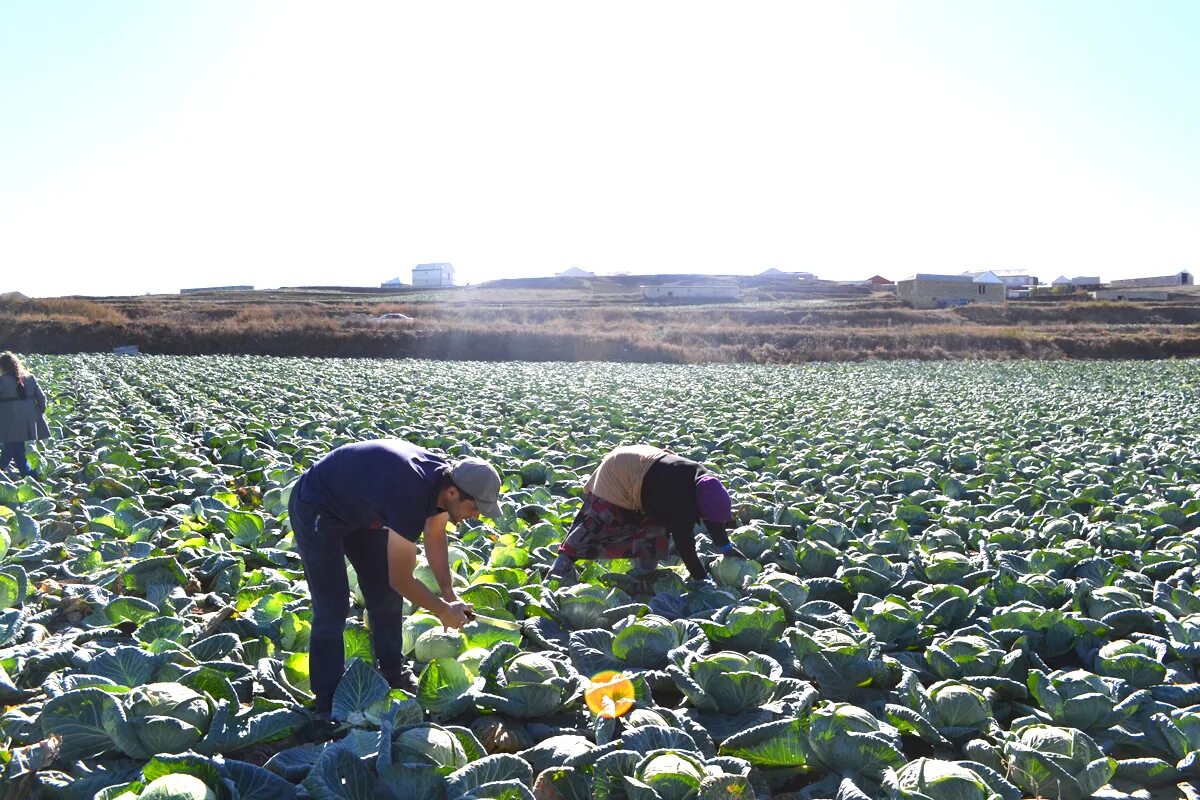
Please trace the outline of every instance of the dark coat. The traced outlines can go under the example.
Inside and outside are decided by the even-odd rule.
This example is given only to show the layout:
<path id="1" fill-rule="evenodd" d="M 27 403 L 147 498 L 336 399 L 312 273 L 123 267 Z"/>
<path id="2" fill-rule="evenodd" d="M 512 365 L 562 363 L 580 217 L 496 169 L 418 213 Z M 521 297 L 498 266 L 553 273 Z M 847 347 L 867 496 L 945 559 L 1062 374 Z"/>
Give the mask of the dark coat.
<path id="1" fill-rule="evenodd" d="M 16 379 L 11 375 L 0 375 L 0 442 L 34 441 L 49 438 L 50 433 L 44 417 L 46 406 L 46 397 L 32 376 L 25 377 L 26 398 L 22 400 L 18 395 Z"/>

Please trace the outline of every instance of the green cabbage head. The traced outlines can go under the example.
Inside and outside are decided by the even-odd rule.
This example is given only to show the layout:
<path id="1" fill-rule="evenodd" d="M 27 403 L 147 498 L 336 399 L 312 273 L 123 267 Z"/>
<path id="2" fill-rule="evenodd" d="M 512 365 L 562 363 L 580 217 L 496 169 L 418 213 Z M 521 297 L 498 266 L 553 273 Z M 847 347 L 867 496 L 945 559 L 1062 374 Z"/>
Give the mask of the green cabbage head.
<path id="1" fill-rule="evenodd" d="M 774 572 L 761 575 L 756 584 L 766 586 L 779 592 L 787 609 L 791 612 L 795 612 L 808 601 L 808 588 L 800 579 L 788 573 Z"/>
<path id="2" fill-rule="evenodd" d="M 560 677 L 561 667 L 551 659 L 537 653 L 524 653 L 517 656 L 510 661 L 504 671 L 506 679 L 508 685 L 523 684 L 543 683 L 552 678 Z"/>
<path id="3" fill-rule="evenodd" d="M 1081 800 L 1090 796 L 1109 781 L 1115 772 L 1116 761 L 1106 757 L 1093 740 L 1080 730 L 1036 724 L 1020 728 L 1014 737 L 1004 744 L 1004 751 L 1008 758 L 1010 769 L 1010 780 L 1034 796 L 1056 797 L 1062 800 Z"/>
<path id="4" fill-rule="evenodd" d="M 921 798 L 925 800 L 997 800 L 1001 795 L 995 794 L 979 774 L 965 766 L 953 762 L 921 757 L 907 764 L 897 772 L 889 787 L 897 799 Z"/>
<path id="5" fill-rule="evenodd" d="M 586 583 L 582 583 L 557 591 L 556 598 L 559 618 L 570 630 L 580 630 L 606 626 L 605 612 L 629 602 L 629 597 L 623 592 Z"/>
<path id="6" fill-rule="evenodd" d="M 705 775 L 703 764 L 696 759 L 694 755 L 683 751 L 668 750 L 651 753 L 639 763 L 634 772 L 635 781 L 629 781 L 636 786 L 639 782 L 654 791 L 660 800 L 684 800 L 694 795 Z"/>
<path id="7" fill-rule="evenodd" d="M 782 672 L 781 666 L 771 658 L 754 653 L 747 655 L 727 650 L 709 655 L 688 654 L 681 666 L 670 665 L 667 671 L 692 706 L 702 711 L 725 714 L 738 714 L 756 709 L 773 698 Z"/>
<path id="8" fill-rule="evenodd" d="M 815 709 L 810 718 L 808 744 L 815 759 L 829 770 L 835 772 L 856 771 L 866 775 L 881 776 L 887 768 L 900 768 L 906 760 L 897 747 L 899 732 L 892 726 L 881 722 L 863 708 L 846 703 L 825 703 Z"/>
<path id="9" fill-rule="evenodd" d="M 719 585 L 736 589 L 740 588 L 745 584 L 754 580 L 762 569 L 757 562 L 749 560 L 726 556 L 721 556 L 714 561 L 710 570 L 714 581 Z"/>
<path id="10" fill-rule="evenodd" d="M 465 766 L 469 760 L 462 742 L 452 731 L 431 723 L 413 725 L 403 730 L 393 740 L 393 748 L 394 758 L 432 766 L 442 771 L 451 771 Z"/>
<path id="11" fill-rule="evenodd" d="M 682 637 L 677 627 L 667 619 L 654 615 L 648 615 L 640 619 L 630 618 L 627 623 L 620 625 L 612 643 L 612 654 L 629 666 L 650 669 L 659 669 L 666 666 L 668 652 L 682 644 Z"/>
<path id="12" fill-rule="evenodd" d="M 157 778 L 145 787 L 139 796 L 139 800 L 216 800 L 216 796 L 213 792 L 203 781 L 196 777 L 185 773 L 171 773 Z"/>
<path id="13" fill-rule="evenodd" d="M 208 697 L 180 684 L 168 682 L 147 684 L 134 689 L 124 698 L 125 712 L 129 725 L 125 727 L 130 741 L 122 741 L 121 745 L 132 757 L 143 757 L 141 750 L 151 755 L 159 753 L 181 753 L 193 747 L 206 733 L 214 711 L 212 704 Z"/>
<path id="14" fill-rule="evenodd" d="M 436 658 L 444 658 L 455 659 L 467 649 L 465 639 L 459 631 L 440 627 L 433 627 L 420 634 L 415 643 L 414 654 L 415 660 L 426 664 Z"/>
<path id="15" fill-rule="evenodd" d="M 971 730 L 981 730 L 987 725 L 992 715 L 990 704 L 984 695 L 977 689 L 954 681 L 942 681 L 931 686 L 928 693 L 935 711 L 937 728 L 947 735 L 955 735 Z"/>

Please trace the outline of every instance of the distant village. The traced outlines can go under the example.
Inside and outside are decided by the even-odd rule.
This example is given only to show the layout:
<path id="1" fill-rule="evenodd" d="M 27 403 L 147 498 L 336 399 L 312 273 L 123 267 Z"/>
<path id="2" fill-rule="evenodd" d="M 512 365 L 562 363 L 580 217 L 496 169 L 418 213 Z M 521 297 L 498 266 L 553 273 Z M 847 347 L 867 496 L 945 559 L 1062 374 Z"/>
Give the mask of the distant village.
<path id="1" fill-rule="evenodd" d="M 1194 285 L 1194 276 L 1187 271 L 1156 277 L 1117 279 L 1106 283 L 1096 276 L 1059 277 L 1044 286 L 1038 278 L 1020 270 L 989 270 L 985 271 L 967 271 L 957 274 L 919 273 L 896 282 L 877 274 L 865 280 L 840 283 L 893 292 L 917 308 L 942 308 L 977 303 L 1002 303 L 1039 296 L 1086 293 L 1094 299 L 1115 300 L 1168 300 L 1174 288 Z M 692 279 L 640 287 L 645 300 L 738 300 L 742 293 L 737 281 L 714 278 Z M 418 264 L 412 271 L 412 288 L 454 287 L 454 269 L 450 263 Z M 785 279 L 802 282 L 820 282 L 817 275 L 807 272 L 786 272 L 773 267 L 758 273 L 760 277 Z M 559 278 L 596 278 L 597 274 L 574 266 L 555 275 Z M 381 288 L 402 288 L 404 283 L 397 277 L 382 283 Z"/>
<path id="2" fill-rule="evenodd" d="M 849 286 L 893 293 L 916 308 L 935 309 L 977 304 L 1002 304 L 1012 301 L 1060 298 L 1083 295 L 1100 300 L 1166 301 L 1178 296 L 1195 297 L 1182 288 L 1194 286 L 1194 276 L 1186 270 L 1163 276 L 1119 279 L 1104 282 L 1096 276 L 1058 277 L 1047 285 L 1022 270 L 965 271 L 957 274 L 920 273 L 897 281 L 878 275 L 859 281 L 826 281 L 809 272 L 790 272 L 771 267 L 753 277 L 766 280 L 826 287 Z M 637 286 L 647 302 L 738 301 L 742 296 L 742 286 L 738 278 L 731 276 L 680 276 L 678 280 L 663 282 L 664 275 L 646 276 L 646 284 Z M 407 284 L 398 277 L 383 281 L 378 288 L 397 290 L 450 288 L 457 287 L 452 263 L 439 262 L 415 265 L 411 272 L 411 283 Z M 634 278 L 630 273 L 617 273 L 605 276 L 575 267 L 554 274 L 555 279 Z M 253 291 L 252 285 L 182 289 L 181 294 L 218 291 Z"/>

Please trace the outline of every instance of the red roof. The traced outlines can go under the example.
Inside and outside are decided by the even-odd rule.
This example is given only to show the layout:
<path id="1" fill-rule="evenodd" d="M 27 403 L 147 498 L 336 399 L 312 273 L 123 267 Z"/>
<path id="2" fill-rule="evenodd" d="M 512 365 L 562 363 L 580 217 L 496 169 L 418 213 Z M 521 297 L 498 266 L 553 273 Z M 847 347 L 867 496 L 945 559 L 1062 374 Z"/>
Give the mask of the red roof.
<path id="1" fill-rule="evenodd" d="M 894 283 L 894 282 L 879 275 L 875 275 L 865 281 L 867 283 L 878 285 L 884 285 L 882 284 L 890 285 Z"/>

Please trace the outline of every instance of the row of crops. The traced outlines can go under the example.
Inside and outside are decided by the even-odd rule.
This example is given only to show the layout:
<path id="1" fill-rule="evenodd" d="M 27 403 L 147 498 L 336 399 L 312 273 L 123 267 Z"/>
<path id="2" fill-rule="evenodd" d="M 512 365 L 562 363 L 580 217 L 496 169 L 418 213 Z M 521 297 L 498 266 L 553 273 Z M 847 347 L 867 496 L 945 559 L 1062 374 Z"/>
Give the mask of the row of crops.
<path id="1" fill-rule="evenodd" d="M 340 798 L 698 800 L 903 798 L 913 800 L 1200 797 L 1200 595 L 1197 591 L 1200 369 L 1195 363 L 822 365 L 806 367 L 465 364 L 339 360 L 74 356 L 28 359 L 51 398 L 52 438 L 32 455 L 41 479 L 0 483 L 0 756 L 5 797 L 194 799 Z M 421 678 L 416 697 L 391 689 L 374 670 L 360 603 L 345 633 L 349 666 L 335 697 L 335 725 L 312 719 L 306 660 L 311 611 L 285 513 L 288 488 L 302 470 L 342 442 L 398 436 L 450 454 L 486 457 L 504 474 L 503 517 L 458 530 L 450 550 L 459 594 L 481 613 L 461 632 L 445 631 L 426 613 L 408 614 L 402 634 Z M 580 481 L 615 444 L 655 443 L 710 465 L 733 491 L 738 527 L 731 538 L 750 561 L 714 561 L 714 581 L 694 585 L 677 563 L 643 575 L 623 561 L 587 565 L 576 587 L 541 579 L 579 503 Z"/>

